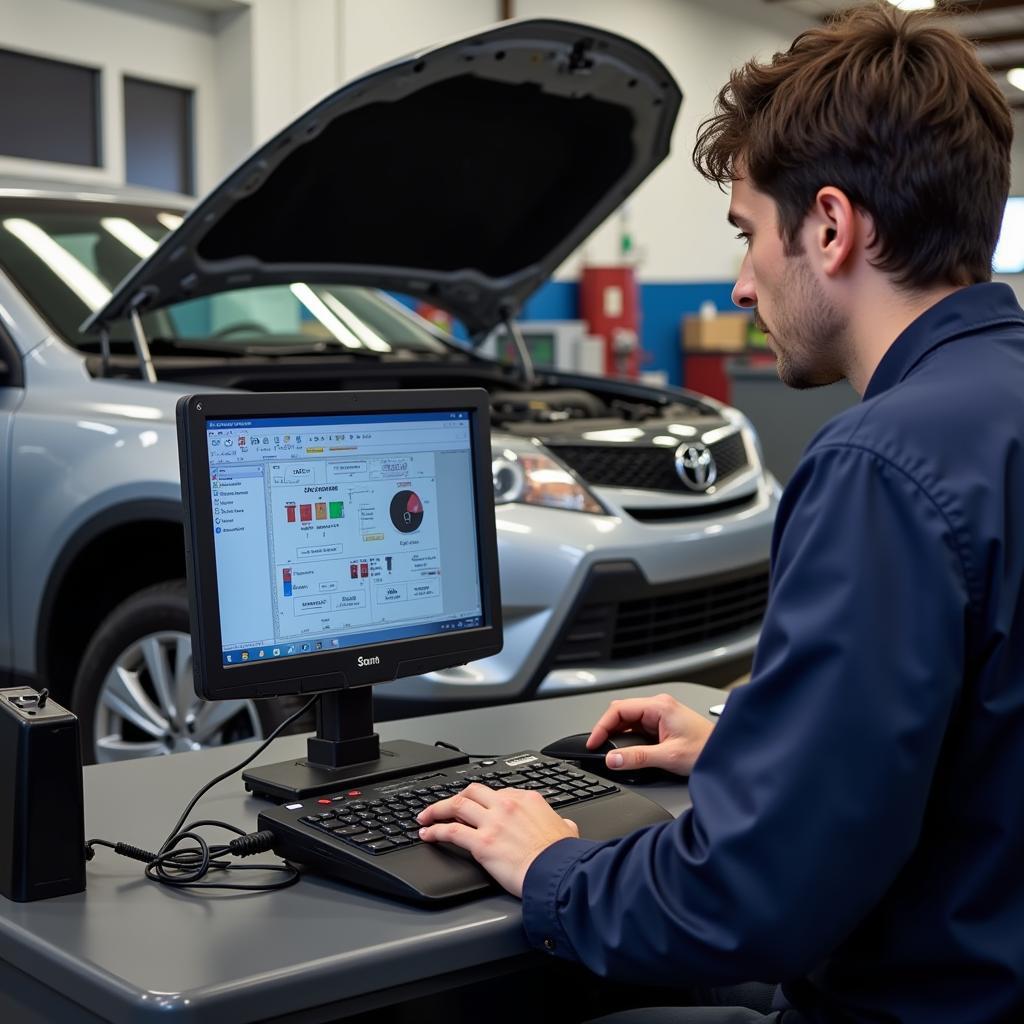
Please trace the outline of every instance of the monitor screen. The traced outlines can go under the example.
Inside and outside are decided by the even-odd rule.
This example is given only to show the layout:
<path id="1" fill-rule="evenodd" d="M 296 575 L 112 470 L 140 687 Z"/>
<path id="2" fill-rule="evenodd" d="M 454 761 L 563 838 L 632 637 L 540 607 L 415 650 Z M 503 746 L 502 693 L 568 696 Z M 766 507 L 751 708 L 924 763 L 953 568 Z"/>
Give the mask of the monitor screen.
<path id="1" fill-rule="evenodd" d="M 252 396 L 221 409 L 225 396 L 204 396 L 191 426 L 189 501 L 193 544 L 213 557 L 192 559 L 202 636 L 205 662 L 235 696 L 240 677 L 262 677 L 268 664 L 277 683 L 324 674 L 335 655 L 348 656 L 333 687 L 396 677 L 402 665 L 436 650 L 446 665 L 468 660 L 441 653 L 474 646 L 495 621 L 494 593 L 485 550 L 494 525 L 488 476 L 481 478 L 480 409 L 455 392 L 434 393 L 433 407 L 417 408 L 409 397 L 392 410 L 353 394 L 333 396 L 337 411 L 312 410 L 307 396 Z M 446 647 L 414 650 L 417 641 L 446 640 Z M 197 486 L 197 456 L 205 469 L 202 486 Z M 297 688 L 329 688 L 330 680 Z"/>

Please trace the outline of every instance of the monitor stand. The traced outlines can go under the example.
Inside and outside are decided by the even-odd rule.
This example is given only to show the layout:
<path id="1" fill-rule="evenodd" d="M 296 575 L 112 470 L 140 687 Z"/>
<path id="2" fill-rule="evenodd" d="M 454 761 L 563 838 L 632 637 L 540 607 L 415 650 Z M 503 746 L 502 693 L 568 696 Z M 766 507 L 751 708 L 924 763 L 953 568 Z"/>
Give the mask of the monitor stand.
<path id="1" fill-rule="evenodd" d="M 451 750 L 403 740 L 387 741 L 383 746 L 373 728 L 372 687 L 368 685 L 321 694 L 316 710 L 317 732 L 308 741 L 306 758 L 250 768 L 242 774 L 245 787 L 252 794 L 283 802 L 321 795 L 331 795 L 392 778 L 469 762 L 468 756 Z"/>

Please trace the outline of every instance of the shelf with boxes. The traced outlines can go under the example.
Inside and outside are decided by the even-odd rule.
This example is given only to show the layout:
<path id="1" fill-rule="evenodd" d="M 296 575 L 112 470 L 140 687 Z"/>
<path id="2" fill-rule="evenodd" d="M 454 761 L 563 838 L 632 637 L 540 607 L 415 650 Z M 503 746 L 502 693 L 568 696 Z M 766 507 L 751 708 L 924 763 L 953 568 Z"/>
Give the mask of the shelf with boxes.
<path id="1" fill-rule="evenodd" d="M 752 316 L 746 312 L 719 312 L 707 308 L 699 314 L 684 316 L 681 326 L 682 358 L 682 378 L 683 386 L 731 405 L 732 388 L 729 367 L 731 362 L 738 359 L 770 364 L 775 360 L 766 346 L 764 336 L 754 326 Z"/>

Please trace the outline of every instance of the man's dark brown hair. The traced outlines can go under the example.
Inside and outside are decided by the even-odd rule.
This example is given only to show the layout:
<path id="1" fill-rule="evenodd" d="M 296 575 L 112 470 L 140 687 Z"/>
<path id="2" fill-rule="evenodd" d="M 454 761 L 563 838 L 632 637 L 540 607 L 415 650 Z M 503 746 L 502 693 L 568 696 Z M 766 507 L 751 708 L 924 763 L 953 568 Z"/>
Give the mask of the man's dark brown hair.
<path id="1" fill-rule="evenodd" d="M 820 189 L 828 184 L 842 190 L 854 205 L 872 216 L 876 232 L 873 263 L 901 286 L 913 289 L 941 284 L 962 285 L 988 280 L 1009 186 L 1012 121 L 1007 103 L 967 40 L 945 28 L 936 14 L 903 12 L 887 4 L 857 8 L 826 26 L 801 33 L 788 50 L 764 64 L 753 61 L 734 71 L 716 99 L 715 114 L 701 125 L 692 159 L 703 176 L 724 186 L 742 174 L 777 203 L 782 234 L 791 255 L 799 251 L 797 234 Z"/>

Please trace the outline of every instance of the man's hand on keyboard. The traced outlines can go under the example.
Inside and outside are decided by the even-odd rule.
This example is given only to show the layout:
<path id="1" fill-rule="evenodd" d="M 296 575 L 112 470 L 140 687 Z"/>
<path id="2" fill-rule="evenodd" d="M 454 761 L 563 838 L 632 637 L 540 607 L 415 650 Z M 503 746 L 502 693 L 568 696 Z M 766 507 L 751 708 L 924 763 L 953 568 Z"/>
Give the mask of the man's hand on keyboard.
<path id="1" fill-rule="evenodd" d="M 575 823 L 560 816 L 537 792 L 513 789 L 495 791 L 480 783 L 472 783 L 461 794 L 428 806 L 416 819 L 424 826 L 420 837 L 429 842 L 449 842 L 466 850 L 510 893 L 520 897 L 526 873 L 535 858 L 550 845 L 563 838 L 578 838 L 579 832 Z"/>
<path id="2" fill-rule="evenodd" d="M 633 746 L 610 752 L 606 757 L 606 763 L 611 769 L 632 770 L 647 768 L 659 768 L 681 775 L 688 775 L 715 726 L 711 722 L 666 694 L 651 697 L 614 700 L 595 725 L 586 746 L 593 751 L 612 735 L 629 730 L 640 732 L 656 740 L 648 745 Z"/>

